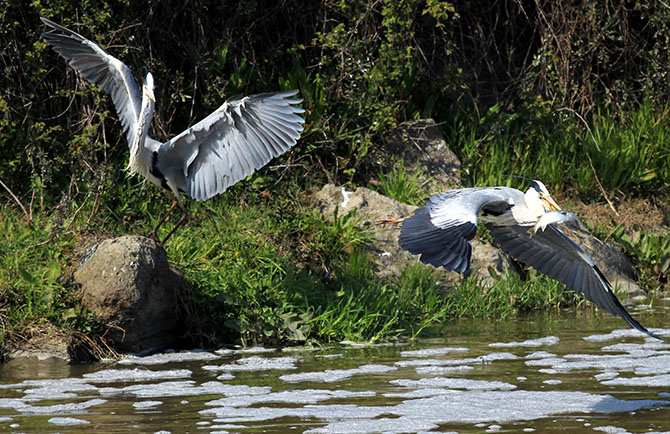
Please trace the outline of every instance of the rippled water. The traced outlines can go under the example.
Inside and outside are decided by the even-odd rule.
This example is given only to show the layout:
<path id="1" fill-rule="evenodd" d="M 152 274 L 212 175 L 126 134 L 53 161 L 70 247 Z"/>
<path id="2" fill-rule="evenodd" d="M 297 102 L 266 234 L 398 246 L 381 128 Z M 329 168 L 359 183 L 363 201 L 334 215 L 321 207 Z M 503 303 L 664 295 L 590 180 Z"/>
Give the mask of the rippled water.
<path id="1" fill-rule="evenodd" d="M 469 320 L 447 325 L 438 331 L 442 337 L 395 344 L 344 343 L 317 348 L 261 349 L 175 352 L 113 362 L 71 366 L 63 363 L 16 360 L 0 367 L 0 432 L 162 432 L 183 433 L 263 432 L 280 433 L 531 432 L 627 433 L 670 432 L 670 344 L 656 341 L 624 327 L 623 320 L 574 311 L 557 317 L 537 316 L 503 321 Z M 642 307 L 632 310 L 647 326 L 670 324 L 666 308 L 659 307 L 652 313 Z M 653 328 L 659 333 L 670 337 L 670 328 Z"/>

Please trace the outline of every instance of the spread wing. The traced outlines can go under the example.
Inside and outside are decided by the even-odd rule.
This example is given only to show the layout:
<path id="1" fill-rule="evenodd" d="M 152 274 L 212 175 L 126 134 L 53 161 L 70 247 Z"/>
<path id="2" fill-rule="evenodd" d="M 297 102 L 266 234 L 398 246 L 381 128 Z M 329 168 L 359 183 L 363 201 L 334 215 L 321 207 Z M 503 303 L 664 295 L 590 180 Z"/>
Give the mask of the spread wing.
<path id="1" fill-rule="evenodd" d="M 603 274 L 584 251 L 569 238 L 553 225 L 549 225 L 544 231 L 538 231 L 531 239 L 525 227 L 513 226 L 498 226 L 490 223 L 486 225 L 490 231 L 495 241 L 507 253 L 521 262 L 534 268 L 552 278 L 564 284 L 590 301 L 614 315 L 621 317 L 638 330 L 658 339 L 662 338 L 650 332 L 631 316 L 622 305 L 613 292 L 611 286 Z"/>
<path id="2" fill-rule="evenodd" d="M 110 94 L 125 133 L 130 144 L 136 131 L 136 125 L 141 106 L 141 94 L 129 68 L 116 58 L 110 55 L 95 43 L 68 29 L 45 18 L 41 17 L 43 23 L 56 31 L 42 34 L 55 51 L 65 58 L 74 69 L 90 82 L 97 85 Z"/>
<path id="3" fill-rule="evenodd" d="M 292 147 L 300 137 L 304 120 L 298 115 L 305 110 L 295 106 L 303 100 L 291 98 L 297 91 L 280 92 L 255 95 L 232 101 L 228 101 L 206 118 L 162 145 L 158 151 L 158 164 L 161 171 L 165 174 L 177 169 L 183 173 L 183 185 L 177 186 L 194 199 L 205 200 L 220 193 L 265 165 L 273 158 L 282 154 Z"/>
<path id="4" fill-rule="evenodd" d="M 420 260 L 424 263 L 463 273 L 469 269 L 471 254 L 471 241 L 476 233 L 478 218 L 481 212 L 490 212 L 494 214 L 501 214 L 508 211 L 515 201 L 523 197 L 523 193 L 515 189 L 504 187 L 482 187 L 451 190 L 431 197 L 426 201 L 425 207 L 418 209 L 413 216 L 403 222 L 398 242 L 402 248 L 414 254 L 420 254 Z"/>

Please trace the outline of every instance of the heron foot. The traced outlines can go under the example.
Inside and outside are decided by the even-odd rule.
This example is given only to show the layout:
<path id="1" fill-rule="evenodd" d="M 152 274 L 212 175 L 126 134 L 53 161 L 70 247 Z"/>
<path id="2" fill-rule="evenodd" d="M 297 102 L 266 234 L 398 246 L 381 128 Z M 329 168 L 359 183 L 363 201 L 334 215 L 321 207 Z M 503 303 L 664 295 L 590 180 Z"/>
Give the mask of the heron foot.
<path id="1" fill-rule="evenodd" d="M 408 217 L 399 218 L 389 215 L 388 214 L 387 218 L 378 220 L 376 221 L 376 225 L 391 224 L 397 225 L 400 224 L 405 221 Z"/>

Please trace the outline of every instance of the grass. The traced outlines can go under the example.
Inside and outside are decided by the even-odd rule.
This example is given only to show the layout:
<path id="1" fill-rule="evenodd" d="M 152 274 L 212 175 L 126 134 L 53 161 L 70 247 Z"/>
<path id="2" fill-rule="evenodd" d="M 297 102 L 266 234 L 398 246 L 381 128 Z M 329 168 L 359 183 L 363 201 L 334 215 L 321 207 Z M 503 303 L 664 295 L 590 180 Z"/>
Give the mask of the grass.
<path id="1" fill-rule="evenodd" d="M 444 128 L 447 141 L 459 155 L 472 185 L 500 185 L 518 183 L 512 179 L 504 177 L 505 174 L 520 174 L 542 180 L 553 191 L 560 191 L 569 185 L 571 190 L 588 200 L 601 200 L 603 190 L 610 194 L 669 194 L 667 180 L 670 176 L 670 105 L 655 107 L 649 101 L 626 111 L 623 120 L 612 112 L 604 110 L 596 114 L 587 125 L 576 119 L 576 114 L 566 111 L 553 113 L 545 119 L 522 119 L 516 114 L 501 114 L 494 110 L 478 124 L 456 117 Z"/>

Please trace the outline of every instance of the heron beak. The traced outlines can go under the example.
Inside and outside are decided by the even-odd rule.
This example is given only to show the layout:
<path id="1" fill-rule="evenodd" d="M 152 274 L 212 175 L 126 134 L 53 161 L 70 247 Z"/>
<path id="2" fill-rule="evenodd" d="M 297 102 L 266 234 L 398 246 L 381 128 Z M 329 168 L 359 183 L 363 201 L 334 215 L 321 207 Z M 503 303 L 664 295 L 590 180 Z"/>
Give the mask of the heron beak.
<path id="1" fill-rule="evenodd" d="M 145 85 L 143 85 L 143 93 L 149 97 L 154 103 L 156 102 L 154 93 L 152 89 Z"/>
<path id="2" fill-rule="evenodd" d="M 542 194 L 541 199 L 545 206 L 549 211 L 556 211 L 561 210 L 561 208 L 550 195 L 543 195 Z"/>

